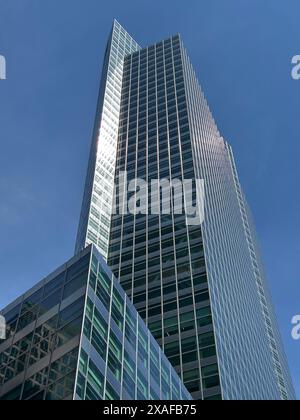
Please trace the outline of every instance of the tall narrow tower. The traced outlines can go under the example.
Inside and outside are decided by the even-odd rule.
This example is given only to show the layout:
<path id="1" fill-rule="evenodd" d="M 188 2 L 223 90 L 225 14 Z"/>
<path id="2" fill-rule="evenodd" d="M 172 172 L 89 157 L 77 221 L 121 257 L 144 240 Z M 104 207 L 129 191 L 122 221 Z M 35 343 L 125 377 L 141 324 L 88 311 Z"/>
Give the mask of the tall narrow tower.
<path id="1" fill-rule="evenodd" d="M 113 195 L 116 155 L 118 135 L 121 96 L 122 88 L 124 57 L 136 51 L 140 48 L 131 36 L 123 28 L 115 19 L 106 50 L 104 60 L 94 128 L 86 181 L 79 225 L 76 243 L 75 252 L 79 252 L 91 243 L 96 245 L 106 260 L 107 258 L 113 201 Z"/>
<path id="2" fill-rule="evenodd" d="M 76 249 L 80 249 L 93 242 L 107 260 L 114 273 L 129 296 L 195 399 L 272 399 L 294 399 L 295 395 L 267 287 L 249 210 L 239 181 L 231 147 L 221 136 L 217 128 L 179 34 L 142 50 L 115 21 L 106 55 L 87 180 Z M 158 180 L 205 180 L 205 218 L 201 225 L 189 225 L 186 214 L 151 213 L 152 194 L 147 197 L 148 214 L 127 211 L 127 202 L 123 203 L 123 211 L 112 214 L 114 200 L 120 202 L 120 187 L 113 191 L 123 172 L 127 173 L 127 183 L 134 183 L 141 178 L 149 184 Z M 172 200 L 171 211 L 176 206 Z"/>

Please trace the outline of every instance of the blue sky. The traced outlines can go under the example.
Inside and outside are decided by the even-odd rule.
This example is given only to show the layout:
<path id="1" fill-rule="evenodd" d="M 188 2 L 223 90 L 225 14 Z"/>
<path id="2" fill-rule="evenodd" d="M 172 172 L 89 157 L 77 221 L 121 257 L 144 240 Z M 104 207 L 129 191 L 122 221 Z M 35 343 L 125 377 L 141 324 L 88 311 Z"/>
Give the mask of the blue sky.
<path id="1" fill-rule="evenodd" d="M 300 52 L 300 0 L 188 0 L 150 0 L 113 0 L 106 2 L 95 0 L 0 0 L 0 53 L 7 58 L 7 81 L 0 80 L 0 296 L 0 309 L 71 256 L 73 252 L 94 117 L 102 60 L 106 41 L 114 16 L 119 20 L 142 46 L 180 32 L 191 57 L 219 128 L 223 135 L 233 146 L 242 183 L 254 214 L 274 302 L 297 392 L 300 398 L 300 343 L 291 339 L 291 318 L 300 312 L 299 250 L 300 212 L 299 182 L 300 178 L 300 121 L 299 117 L 300 81 L 291 79 L 291 58 Z"/>

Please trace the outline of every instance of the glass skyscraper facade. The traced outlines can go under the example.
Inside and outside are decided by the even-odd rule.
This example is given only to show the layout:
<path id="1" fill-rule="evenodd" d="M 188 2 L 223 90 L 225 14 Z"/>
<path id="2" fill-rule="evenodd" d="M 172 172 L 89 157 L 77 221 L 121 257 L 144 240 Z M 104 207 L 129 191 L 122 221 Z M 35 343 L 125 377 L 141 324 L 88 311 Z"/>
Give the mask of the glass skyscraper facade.
<path id="1" fill-rule="evenodd" d="M 185 79 L 187 103 L 190 120 L 190 133 L 197 177 L 205 178 L 206 190 L 206 215 L 203 227 L 203 238 L 215 332 L 223 398 L 228 399 L 294 399 L 295 396 L 267 286 L 251 215 L 239 181 L 231 147 L 220 135 L 201 90 L 195 73 L 183 46 L 182 53 Z"/>
<path id="2" fill-rule="evenodd" d="M 221 394 L 205 262 L 201 226 L 187 226 L 185 215 L 136 215 L 126 214 L 113 216 L 109 258 L 109 263 L 113 270 L 120 277 L 122 285 L 162 346 L 163 350 L 182 377 L 194 398 L 220 398 Z M 162 179 L 174 180 L 195 179 L 195 175 L 185 90 L 180 38 L 177 36 L 135 53 L 125 58 L 123 80 L 116 176 L 122 171 L 127 171 L 128 182 L 138 178 L 146 179 L 149 185 L 153 180 Z"/>
<path id="3" fill-rule="evenodd" d="M 170 180 L 203 179 L 205 184 L 205 218 L 203 225 L 189 226 L 186 215 L 172 214 L 129 214 L 125 211 L 114 213 L 106 232 L 109 236 L 105 256 L 109 265 L 172 364 L 195 399 L 294 399 L 295 395 L 268 291 L 249 209 L 239 181 L 231 147 L 220 135 L 180 37 L 177 35 L 146 48 L 134 46 L 135 50 L 123 55 L 120 87 L 118 94 L 118 129 L 113 144 L 115 173 L 110 172 L 116 184 L 120 184 L 121 172 L 127 171 L 128 183 L 140 178 L 146 181 L 166 179 Z M 84 221 L 81 225 L 77 250 L 92 242 L 99 246 L 95 237 L 90 237 Z M 110 200 L 119 206 L 120 186 L 110 196 Z M 106 148 L 98 140 L 97 155 Z M 104 65 L 102 86 L 109 76 Z M 148 195 L 149 208 L 154 197 Z M 116 21 L 114 27 L 120 28 Z"/>
<path id="4" fill-rule="evenodd" d="M 115 166 L 118 135 L 119 119 L 123 74 L 124 57 L 140 48 L 130 35 L 115 21 L 110 35 L 105 54 L 103 68 L 103 75 L 101 80 L 93 135 L 83 201 L 76 244 L 76 253 L 83 249 L 86 245 L 93 243 L 97 246 L 105 259 L 107 258 L 113 202 L 113 197 Z"/>
<path id="5" fill-rule="evenodd" d="M 136 310 L 95 247 L 91 245 L 6 308 L 3 313 L 7 322 L 8 338 L 0 343 L 0 400 L 121 400 L 189 400 L 191 397 L 168 360 L 138 314 Z"/>
<path id="6" fill-rule="evenodd" d="M 74 257 L 2 311 L 7 324 L 7 338 L 0 342 L 0 400 L 279 400 L 296 399 L 264 272 L 252 217 L 240 183 L 231 146 L 220 135 L 180 36 L 176 35 L 146 48 L 141 47 L 115 20 L 105 54 L 87 175 Z M 158 187 L 156 196 L 148 190 L 146 196 L 146 213 L 137 211 L 140 203 L 135 202 L 135 211 L 128 211 L 128 202 L 123 195 L 129 184 L 139 188 L 139 180 Z M 187 212 L 178 212 L 178 204 L 187 209 L 189 197 L 197 205 L 196 180 L 204 180 L 204 223 L 190 223 Z M 175 187 L 170 189 L 170 212 L 163 208 L 162 180 L 168 183 L 194 180 L 191 198 L 183 188 L 183 195 L 178 202 Z M 133 189 L 127 198 L 135 197 Z"/>

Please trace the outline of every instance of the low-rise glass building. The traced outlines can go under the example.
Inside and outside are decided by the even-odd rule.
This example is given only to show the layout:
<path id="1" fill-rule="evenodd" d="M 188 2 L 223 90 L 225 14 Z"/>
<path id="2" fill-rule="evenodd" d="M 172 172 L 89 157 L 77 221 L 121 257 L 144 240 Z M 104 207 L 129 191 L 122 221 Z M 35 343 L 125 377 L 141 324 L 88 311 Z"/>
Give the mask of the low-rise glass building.
<path id="1" fill-rule="evenodd" d="M 54 272 L 2 311 L 7 323 L 7 339 L 0 342 L 0 400 L 69 400 L 73 399 L 96 400 L 148 400 L 187 400 L 191 397 L 173 368 L 121 287 L 94 246 L 90 246 Z"/>

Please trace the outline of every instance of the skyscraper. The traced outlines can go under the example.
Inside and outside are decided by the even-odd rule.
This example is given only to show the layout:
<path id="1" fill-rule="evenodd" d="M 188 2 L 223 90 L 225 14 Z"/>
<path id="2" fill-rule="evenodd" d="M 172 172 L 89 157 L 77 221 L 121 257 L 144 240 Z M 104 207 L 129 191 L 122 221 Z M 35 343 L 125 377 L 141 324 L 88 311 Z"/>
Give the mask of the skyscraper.
<path id="1" fill-rule="evenodd" d="M 88 244 L 95 244 L 106 260 L 108 253 L 113 197 L 115 167 L 118 138 L 119 119 L 122 88 L 124 57 L 140 48 L 130 35 L 115 21 L 110 35 L 105 54 L 103 68 L 103 76 L 101 80 L 92 142 L 80 220 L 76 243 L 76 254 Z"/>
<path id="2" fill-rule="evenodd" d="M 295 399 L 294 391 L 266 283 L 252 220 L 238 177 L 231 147 L 219 133 L 179 34 L 142 49 L 115 20 L 106 52 L 88 173 L 76 248 L 77 252 L 92 242 L 97 245 L 123 287 L 195 399 Z M 170 180 L 203 179 L 205 187 L 205 218 L 201 225 L 189 225 L 186 214 L 169 213 L 143 214 L 128 212 L 127 205 L 120 199 L 123 180 L 122 174 L 125 170 L 128 176 L 125 187 L 140 177 L 147 182 L 164 179 Z M 121 201 L 122 212 L 113 212 Z M 147 206 L 155 199 L 148 194 Z M 119 184 L 114 193 L 114 183 Z"/>

